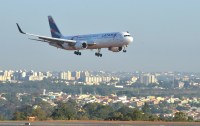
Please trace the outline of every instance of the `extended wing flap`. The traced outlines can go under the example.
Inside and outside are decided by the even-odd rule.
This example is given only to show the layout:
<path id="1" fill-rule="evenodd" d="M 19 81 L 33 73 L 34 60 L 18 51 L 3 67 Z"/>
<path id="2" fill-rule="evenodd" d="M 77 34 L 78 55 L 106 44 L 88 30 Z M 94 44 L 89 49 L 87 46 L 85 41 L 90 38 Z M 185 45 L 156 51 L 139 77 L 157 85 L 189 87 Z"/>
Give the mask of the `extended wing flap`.
<path id="1" fill-rule="evenodd" d="M 74 40 L 63 39 L 57 38 L 48 37 L 42 36 L 38 36 L 39 39 L 46 40 L 50 42 L 57 42 L 68 43 L 72 43 L 70 44 L 75 43 L 77 42 Z"/>

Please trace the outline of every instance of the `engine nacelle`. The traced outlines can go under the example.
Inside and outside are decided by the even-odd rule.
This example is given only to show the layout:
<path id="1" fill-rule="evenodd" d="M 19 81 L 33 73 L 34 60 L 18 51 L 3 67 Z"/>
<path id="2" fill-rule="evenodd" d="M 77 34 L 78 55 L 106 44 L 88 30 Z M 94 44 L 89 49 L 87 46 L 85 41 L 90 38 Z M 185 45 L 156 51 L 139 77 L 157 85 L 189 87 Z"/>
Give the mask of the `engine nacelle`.
<path id="1" fill-rule="evenodd" d="M 122 47 L 109 47 L 108 49 L 113 52 L 120 52 L 122 49 Z"/>
<path id="2" fill-rule="evenodd" d="M 74 48 L 78 50 L 82 49 L 86 49 L 88 46 L 86 42 L 77 42 L 74 47 L 76 47 Z"/>

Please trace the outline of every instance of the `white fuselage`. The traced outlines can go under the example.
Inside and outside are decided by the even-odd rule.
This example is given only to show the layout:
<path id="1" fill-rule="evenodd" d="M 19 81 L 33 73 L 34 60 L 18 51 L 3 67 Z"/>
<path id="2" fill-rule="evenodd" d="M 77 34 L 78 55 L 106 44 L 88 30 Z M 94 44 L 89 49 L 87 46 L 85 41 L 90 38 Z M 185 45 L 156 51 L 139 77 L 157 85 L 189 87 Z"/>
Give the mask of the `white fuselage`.
<path id="1" fill-rule="evenodd" d="M 84 35 L 68 36 L 62 37 L 62 39 L 66 39 L 73 40 L 77 41 L 77 43 L 87 43 L 87 48 L 81 48 L 84 49 L 98 49 L 103 48 L 120 47 L 124 47 L 133 42 L 133 37 L 127 32 L 113 32 L 111 33 L 92 34 Z M 74 45 L 71 45 L 67 43 L 63 43 L 62 45 L 62 49 L 69 50 L 81 50 L 76 48 L 75 49 Z"/>

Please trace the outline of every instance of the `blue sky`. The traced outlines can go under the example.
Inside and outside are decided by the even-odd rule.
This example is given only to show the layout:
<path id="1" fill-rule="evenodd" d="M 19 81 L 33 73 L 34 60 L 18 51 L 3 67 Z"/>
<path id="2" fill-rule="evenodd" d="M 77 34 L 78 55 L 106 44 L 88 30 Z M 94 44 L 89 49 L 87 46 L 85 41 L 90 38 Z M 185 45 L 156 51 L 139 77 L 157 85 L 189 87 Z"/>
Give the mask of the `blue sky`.
<path id="1" fill-rule="evenodd" d="M 175 71 L 196 72 L 200 72 L 200 60 L 199 56 L 200 52 L 200 6 L 200 0 L 167 0 L 169 1 L 153 0 L 150 1 L 146 0 L 102 0 L 98 1 L 92 0 L 72 0 L 74 1 L 62 0 L 53 1 L 45 0 L 40 1 L 38 0 L 31 1 L 24 0 L 16 1 L 6 0 L 2 0 L 0 6 L 0 29 L 1 27 L 0 52 L 1 56 L 0 61 L 0 69 L 23 69 L 44 70 L 54 70 L 58 71 L 63 70 L 97 70 L 120 71 L 133 71 L 137 70 L 146 71 Z M 73 51 L 66 51 L 52 47 L 47 44 L 35 41 L 27 40 L 28 37 L 18 33 L 17 28 L 15 23 L 18 22 L 23 30 L 27 32 L 48 36 L 50 36 L 49 26 L 47 19 L 47 15 L 52 15 L 54 18 L 62 34 L 67 35 L 82 34 L 97 33 L 119 31 L 128 31 L 134 36 L 134 41 L 127 49 L 128 53 L 113 53 L 104 48 L 102 51 L 104 57 L 100 58 L 94 56 L 95 51 L 82 51 L 82 56 L 77 56 L 73 54 Z"/>

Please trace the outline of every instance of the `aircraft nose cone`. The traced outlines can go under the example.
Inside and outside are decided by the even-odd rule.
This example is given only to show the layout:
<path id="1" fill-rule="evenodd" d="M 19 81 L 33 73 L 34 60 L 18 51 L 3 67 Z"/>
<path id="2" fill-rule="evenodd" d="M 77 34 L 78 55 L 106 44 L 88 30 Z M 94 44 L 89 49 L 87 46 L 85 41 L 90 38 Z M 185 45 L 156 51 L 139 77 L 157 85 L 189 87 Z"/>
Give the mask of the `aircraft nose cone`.
<path id="1" fill-rule="evenodd" d="M 130 37 L 129 39 L 130 43 L 133 42 L 133 37 Z"/>
<path id="2" fill-rule="evenodd" d="M 133 37 L 127 37 L 126 40 L 127 43 L 129 44 L 133 42 Z"/>

